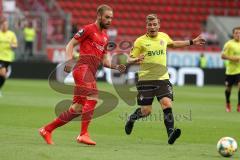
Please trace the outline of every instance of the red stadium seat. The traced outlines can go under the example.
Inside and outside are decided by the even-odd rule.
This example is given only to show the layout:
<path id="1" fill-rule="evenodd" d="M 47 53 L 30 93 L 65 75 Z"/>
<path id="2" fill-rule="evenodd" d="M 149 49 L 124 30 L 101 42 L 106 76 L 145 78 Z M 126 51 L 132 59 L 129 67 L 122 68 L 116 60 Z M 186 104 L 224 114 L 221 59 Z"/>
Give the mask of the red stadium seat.
<path id="1" fill-rule="evenodd" d="M 201 31 L 202 23 L 206 21 L 208 16 L 211 14 L 219 15 L 223 15 L 240 16 L 240 1 L 234 0 L 194 0 L 150 0 L 115 0 L 117 1 L 103 0 L 94 1 L 77 0 L 73 0 L 69 1 L 65 0 L 56 0 L 61 8 L 65 11 L 72 14 L 72 21 L 80 25 L 84 25 L 88 23 L 94 22 L 96 15 L 96 8 L 99 4 L 104 3 L 109 4 L 114 10 L 114 15 L 113 26 L 118 29 L 118 35 L 124 37 L 131 37 L 133 39 L 142 34 L 145 33 L 145 18 L 147 14 L 151 13 L 155 13 L 159 15 L 161 22 L 161 30 L 167 31 L 168 34 L 173 38 L 184 39 L 187 32 L 192 32 L 193 37 L 197 36 Z M 22 2 L 25 0 L 16 0 L 18 7 L 26 11 L 29 8 Z M 213 50 L 218 50 L 217 46 L 210 49 Z M 46 1 L 40 0 L 42 4 Z M 47 9 L 47 13 L 51 11 Z"/>

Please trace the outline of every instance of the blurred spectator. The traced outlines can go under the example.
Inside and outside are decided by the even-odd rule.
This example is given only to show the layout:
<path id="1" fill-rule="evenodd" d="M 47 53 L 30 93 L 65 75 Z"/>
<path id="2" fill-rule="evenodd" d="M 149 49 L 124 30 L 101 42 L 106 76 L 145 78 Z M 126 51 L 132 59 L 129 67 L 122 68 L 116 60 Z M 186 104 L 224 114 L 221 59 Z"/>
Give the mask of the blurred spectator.
<path id="1" fill-rule="evenodd" d="M 202 52 L 199 58 L 199 67 L 203 69 L 207 67 L 207 59 L 203 53 Z"/>
<path id="2" fill-rule="evenodd" d="M 27 55 L 28 58 L 33 56 L 33 46 L 36 35 L 36 31 L 34 27 L 33 26 L 32 22 L 27 22 L 27 23 L 23 30 L 24 40 L 25 41 L 24 54 Z"/>

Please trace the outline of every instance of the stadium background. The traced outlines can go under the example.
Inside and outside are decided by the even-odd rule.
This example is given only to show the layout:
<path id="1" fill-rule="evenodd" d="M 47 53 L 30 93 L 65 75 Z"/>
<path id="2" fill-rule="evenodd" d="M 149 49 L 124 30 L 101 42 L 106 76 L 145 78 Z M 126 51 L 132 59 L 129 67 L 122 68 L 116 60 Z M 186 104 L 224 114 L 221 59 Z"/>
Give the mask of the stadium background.
<path id="1" fill-rule="evenodd" d="M 146 0 L 87 0 L 0 0 L 0 14 L 8 18 L 10 25 L 10 29 L 16 33 L 19 41 L 19 47 L 16 51 L 16 60 L 12 65 L 10 77 L 3 89 L 3 96 L 0 100 L 0 127 L 1 133 L 0 137 L 2 146 L 0 152 L 3 159 L 51 159 L 64 159 L 68 158 L 77 159 L 82 156 L 86 159 L 156 159 L 156 157 L 163 159 L 219 159 L 215 146 L 219 138 L 227 135 L 239 139 L 239 116 L 236 112 L 228 114 L 224 113 L 224 63 L 221 59 L 221 50 L 224 43 L 231 38 L 232 28 L 240 25 L 240 0 L 154 0 L 150 1 Z M 61 82 L 66 75 L 61 73 L 62 65 L 65 60 L 65 45 L 76 31 L 76 25 L 78 29 L 83 25 L 94 22 L 96 17 L 96 7 L 103 3 L 109 4 L 114 10 L 113 30 L 117 31 L 117 36 L 114 40 L 115 46 L 110 51 L 114 62 L 125 62 L 126 58 L 123 54 L 128 54 L 134 39 L 145 32 L 145 16 L 149 13 L 157 13 L 162 21 L 160 30 L 167 33 L 174 39 L 191 39 L 202 33 L 205 27 L 207 32 L 214 31 L 218 38 L 218 42 L 200 47 L 193 46 L 175 50 L 168 50 L 168 60 L 171 76 L 171 80 L 175 85 L 176 100 L 175 98 L 176 113 L 180 117 L 177 125 L 183 128 L 183 136 L 175 147 L 170 147 L 165 144 L 166 138 L 162 131 L 164 127 L 158 128 L 156 117 L 161 116 L 154 114 L 155 120 L 148 119 L 136 128 L 136 134 L 126 138 L 122 131 L 126 115 L 134 109 L 128 106 L 123 100 L 118 101 L 121 107 L 101 118 L 96 120 L 91 128 L 93 134 L 100 144 L 100 148 L 92 149 L 81 147 L 81 151 L 72 140 L 79 128 L 78 124 L 70 125 L 57 132 L 55 138 L 60 144 L 54 148 L 49 148 L 45 146 L 36 134 L 36 129 L 49 120 L 56 116 L 53 110 L 57 102 L 67 97 L 71 99 L 71 95 L 56 93 L 50 88 L 47 79 L 57 66 L 55 78 Z M 112 93 L 118 97 L 115 89 L 108 84 L 113 77 L 119 84 L 131 83 L 132 74 L 128 73 L 120 80 L 119 75 L 101 68 L 97 78 L 103 82 L 99 82 L 99 88 Z M 27 21 L 32 21 L 37 33 L 34 45 L 34 56 L 26 58 L 24 51 L 23 28 Z M 199 57 L 203 52 L 208 60 L 206 68 L 199 68 Z M 237 99 L 234 91 L 232 98 L 234 106 Z M 71 74 L 66 80 L 72 82 Z M 138 153 L 140 149 L 148 153 Z M 234 157 L 239 159 L 239 152 Z M 159 109 L 155 103 L 155 111 Z M 155 140 L 160 138 L 160 142 Z M 195 86 L 202 86 L 201 88 Z"/>

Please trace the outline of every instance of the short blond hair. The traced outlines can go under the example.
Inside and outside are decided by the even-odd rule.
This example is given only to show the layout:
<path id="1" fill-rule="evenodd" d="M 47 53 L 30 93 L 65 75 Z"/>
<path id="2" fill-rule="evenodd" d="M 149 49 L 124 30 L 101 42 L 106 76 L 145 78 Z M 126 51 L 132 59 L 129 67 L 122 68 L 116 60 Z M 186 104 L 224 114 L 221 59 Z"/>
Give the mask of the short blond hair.
<path id="1" fill-rule="evenodd" d="M 157 15 L 158 14 L 148 14 L 146 17 L 146 22 L 148 23 L 150 21 L 157 19 L 159 23 L 160 21 L 160 20 Z"/>
<path id="2" fill-rule="evenodd" d="M 99 6 L 98 6 L 97 10 L 97 14 L 101 14 L 101 15 L 107 10 L 113 11 L 113 10 L 109 5 L 103 4 Z"/>

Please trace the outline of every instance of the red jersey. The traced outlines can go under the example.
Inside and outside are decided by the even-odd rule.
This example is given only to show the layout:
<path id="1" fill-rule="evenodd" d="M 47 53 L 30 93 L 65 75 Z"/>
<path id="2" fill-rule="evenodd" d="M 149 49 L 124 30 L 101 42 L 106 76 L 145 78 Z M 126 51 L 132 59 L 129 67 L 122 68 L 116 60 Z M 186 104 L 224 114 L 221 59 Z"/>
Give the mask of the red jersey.
<path id="1" fill-rule="evenodd" d="M 74 37 L 79 42 L 80 46 L 80 58 L 76 66 L 74 67 L 78 67 L 82 65 L 86 66 L 86 64 L 93 75 L 95 75 L 99 66 L 99 65 L 102 61 L 103 57 L 106 52 L 106 50 L 108 42 L 108 38 L 105 30 L 101 31 L 100 31 L 96 24 L 94 23 L 85 26 L 76 33 Z"/>

